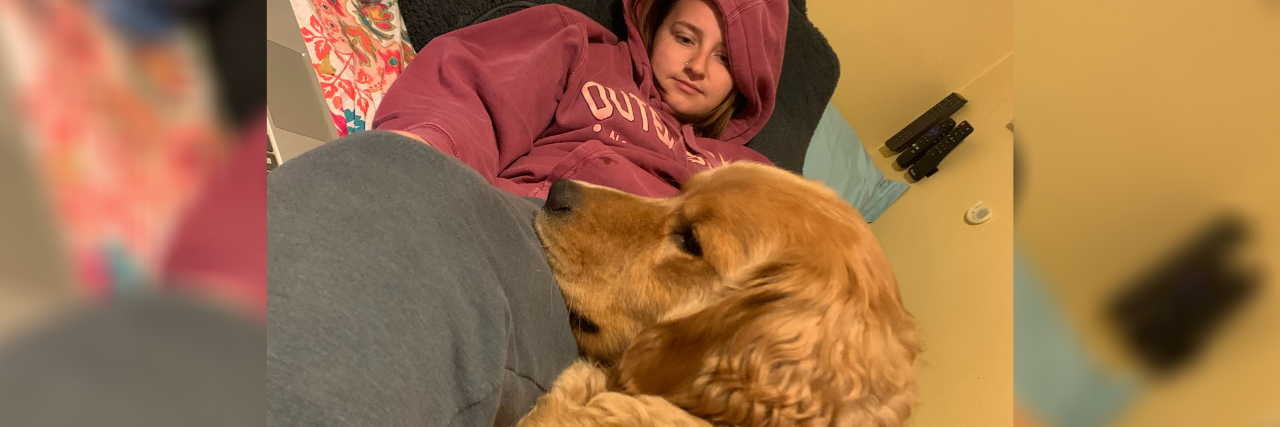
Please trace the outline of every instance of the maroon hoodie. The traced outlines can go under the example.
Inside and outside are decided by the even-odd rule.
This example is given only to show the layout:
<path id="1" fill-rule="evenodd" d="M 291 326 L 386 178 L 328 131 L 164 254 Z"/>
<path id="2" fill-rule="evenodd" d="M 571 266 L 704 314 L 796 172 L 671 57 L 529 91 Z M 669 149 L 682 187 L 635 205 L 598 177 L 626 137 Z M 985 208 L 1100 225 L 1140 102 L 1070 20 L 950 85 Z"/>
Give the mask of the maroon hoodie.
<path id="1" fill-rule="evenodd" d="M 746 105 L 730 122 L 719 139 L 695 137 L 692 126 L 678 123 L 653 81 L 649 59 L 627 5 L 628 41 L 620 41 L 612 32 L 579 12 L 556 4 L 539 6 L 439 36 L 431 41 L 397 80 L 379 107 L 374 122 L 375 129 L 407 131 L 419 136 L 433 146 L 465 162 L 494 185 L 520 196 L 545 197 L 552 181 L 563 178 L 580 180 L 650 197 L 670 197 L 693 173 L 739 159 L 771 164 L 764 156 L 744 146 L 764 125 L 773 110 L 783 56 L 788 6 L 786 0 L 711 0 L 722 12 L 732 75 L 737 89 L 745 95 Z"/>

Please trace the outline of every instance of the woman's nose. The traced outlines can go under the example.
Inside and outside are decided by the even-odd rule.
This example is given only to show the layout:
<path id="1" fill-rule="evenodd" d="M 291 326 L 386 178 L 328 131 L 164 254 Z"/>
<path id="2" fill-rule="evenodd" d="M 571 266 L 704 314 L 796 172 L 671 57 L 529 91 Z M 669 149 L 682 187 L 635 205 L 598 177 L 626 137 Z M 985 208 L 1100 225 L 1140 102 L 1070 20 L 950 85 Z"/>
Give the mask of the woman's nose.
<path id="1" fill-rule="evenodd" d="M 705 76 L 707 59 L 705 55 L 694 55 L 686 64 L 685 71 L 693 77 L 700 77 Z"/>

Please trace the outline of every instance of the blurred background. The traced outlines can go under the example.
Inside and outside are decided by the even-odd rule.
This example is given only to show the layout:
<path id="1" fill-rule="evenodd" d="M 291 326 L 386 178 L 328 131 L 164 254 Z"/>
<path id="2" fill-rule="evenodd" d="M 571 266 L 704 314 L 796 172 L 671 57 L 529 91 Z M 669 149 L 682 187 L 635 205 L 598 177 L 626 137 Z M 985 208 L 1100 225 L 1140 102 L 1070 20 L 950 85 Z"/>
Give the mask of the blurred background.
<path id="1" fill-rule="evenodd" d="M 260 189 L 244 188 L 237 197 L 216 194 L 229 175 L 246 175 L 232 171 L 236 154 L 262 148 L 265 136 L 250 131 L 265 119 L 264 49 L 255 29 L 263 26 L 262 2 L 236 0 L 93 0 L 0 1 L 0 104 L 2 108 L 4 207 L 0 211 L 0 280 L 9 296 L 2 301 L 107 300 L 157 289 L 164 282 L 246 281 L 194 260 L 228 254 L 210 251 L 194 256 L 183 245 L 200 239 L 209 244 L 229 244 L 233 236 L 211 241 L 193 230 L 221 227 L 245 236 L 261 228 L 256 222 L 229 225 L 203 218 L 211 211 L 195 208 L 215 206 L 214 212 L 224 216 L 235 204 L 262 203 Z M 246 183 L 264 187 L 265 172 Z"/>
<path id="2" fill-rule="evenodd" d="M 263 2 L 241 0 L 0 0 L 0 425 L 240 425 L 261 416 L 251 390 L 261 390 L 263 335 L 260 324 L 265 311 L 265 175 L 261 154 L 266 150 L 263 27 Z"/>
<path id="3" fill-rule="evenodd" d="M 1272 129 L 1280 118 L 1280 2 L 1269 0 L 1210 2 L 1089 1 L 1065 3 L 1018 1 L 1015 8 L 1017 62 L 1015 76 L 1016 215 L 1015 298 L 1015 388 L 1019 424 L 1057 426 L 1280 426 L 1280 296 L 1274 291 L 1280 258 L 1280 177 L 1274 174 L 1280 139 Z"/>

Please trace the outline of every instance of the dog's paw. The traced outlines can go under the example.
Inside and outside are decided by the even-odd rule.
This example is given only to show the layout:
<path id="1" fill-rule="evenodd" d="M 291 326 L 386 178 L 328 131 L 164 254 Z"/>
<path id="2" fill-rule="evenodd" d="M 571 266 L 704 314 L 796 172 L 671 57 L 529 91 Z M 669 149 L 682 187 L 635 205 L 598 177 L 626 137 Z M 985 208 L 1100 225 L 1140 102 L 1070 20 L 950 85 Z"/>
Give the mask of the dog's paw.
<path id="1" fill-rule="evenodd" d="M 555 426 L 555 427 L 596 425 L 594 411 L 587 408 L 590 401 L 599 395 L 606 392 L 607 380 L 605 371 L 585 361 L 578 360 L 561 372 L 548 391 L 540 397 L 534 407 L 519 423 L 517 427 L 528 427 Z"/>
<path id="2" fill-rule="evenodd" d="M 546 395 L 555 399 L 578 405 L 585 405 L 595 396 L 607 391 L 607 378 L 605 372 L 600 368 L 584 360 L 578 360 L 565 369 L 555 381 Z"/>

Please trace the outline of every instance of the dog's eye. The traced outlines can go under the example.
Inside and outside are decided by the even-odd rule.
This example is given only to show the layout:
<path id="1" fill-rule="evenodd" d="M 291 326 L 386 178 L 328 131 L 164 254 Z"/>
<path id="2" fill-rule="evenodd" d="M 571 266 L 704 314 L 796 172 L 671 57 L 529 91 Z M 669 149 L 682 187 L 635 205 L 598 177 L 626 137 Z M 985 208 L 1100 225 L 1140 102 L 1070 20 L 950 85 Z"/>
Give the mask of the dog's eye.
<path id="1" fill-rule="evenodd" d="M 703 254 L 701 245 L 696 236 L 692 227 L 685 227 L 677 230 L 673 235 L 676 245 L 689 254 L 700 257 Z"/>

